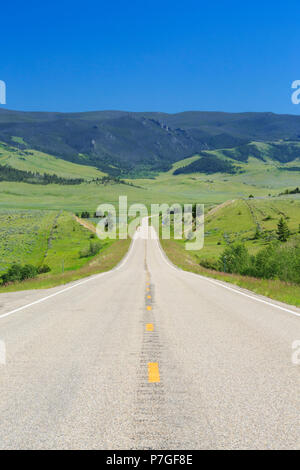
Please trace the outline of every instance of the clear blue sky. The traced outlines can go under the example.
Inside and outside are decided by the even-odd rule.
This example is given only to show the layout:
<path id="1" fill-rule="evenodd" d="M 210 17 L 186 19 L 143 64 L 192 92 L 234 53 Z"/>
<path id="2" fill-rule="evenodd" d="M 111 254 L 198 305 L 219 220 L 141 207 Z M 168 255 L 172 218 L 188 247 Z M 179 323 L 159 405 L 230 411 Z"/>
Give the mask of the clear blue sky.
<path id="1" fill-rule="evenodd" d="M 79 2 L 66 0 L 38 1 L 18 1 L 1 3 L 1 42 L 0 79 L 7 83 L 7 105 L 1 107 L 23 110 L 72 111 L 115 109 L 134 111 L 154 111 L 177 112 L 186 110 L 263 111 L 300 114 L 300 105 L 296 106 L 291 103 L 291 82 L 300 78 L 300 7 L 297 1 L 274 2 L 261 1 L 218 1 L 138 0 L 116 1 L 88 0 Z"/>

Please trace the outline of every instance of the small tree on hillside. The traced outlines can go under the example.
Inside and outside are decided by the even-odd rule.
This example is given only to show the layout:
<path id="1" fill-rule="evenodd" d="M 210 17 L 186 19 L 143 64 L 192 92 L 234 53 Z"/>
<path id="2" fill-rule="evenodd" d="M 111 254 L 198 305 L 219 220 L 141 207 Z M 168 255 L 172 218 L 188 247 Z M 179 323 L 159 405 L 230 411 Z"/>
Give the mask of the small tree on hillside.
<path id="1" fill-rule="evenodd" d="M 260 238 L 261 236 L 261 232 L 258 226 L 256 226 L 256 230 L 254 235 L 254 239 L 256 240 Z"/>
<path id="2" fill-rule="evenodd" d="M 278 240 L 280 240 L 282 242 L 286 242 L 289 236 L 290 236 L 290 232 L 287 224 L 285 220 L 281 217 L 277 225 L 277 234 Z"/>

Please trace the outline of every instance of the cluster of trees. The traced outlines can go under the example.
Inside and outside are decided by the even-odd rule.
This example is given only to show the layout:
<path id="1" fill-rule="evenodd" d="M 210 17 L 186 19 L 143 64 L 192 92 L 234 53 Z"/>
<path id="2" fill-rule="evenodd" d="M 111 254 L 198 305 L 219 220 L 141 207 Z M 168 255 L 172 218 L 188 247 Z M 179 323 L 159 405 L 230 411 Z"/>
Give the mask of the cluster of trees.
<path id="1" fill-rule="evenodd" d="M 296 283 L 300 284 L 300 245 L 290 246 L 286 246 L 282 245 L 278 242 L 274 242 L 262 249 L 255 255 L 250 255 L 244 244 L 236 244 L 228 246 L 221 255 L 218 261 L 218 269 L 230 273 L 234 273 L 267 279 L 279 279 L 284 281 Z"/>
<path id="2" fill-rule="evenodd" d="M 69 185 L 75 185 L 82 184 L 85 180 L 81 178 L 66 178 L 60 177 L 54 174 L 40 174 L 37 172 L 25 171 L 16 169 L 9 166 L 0 165 L 0 181 L 25 182 L 25 183 L 46 185 L 50 184 Z"/>
<path id="3" fill-rule="evenodd" d="M 95 211 L 92 215 L 89 211 L 82 211 L 81 213 L 77 212 L 76 213 L 75 215 L 78 217 L 83 218 L 89 219 L 90 218 L 99 218 L 103 216 L 96 212 Z"/>
<path id="4" fill-rule="evenodd" d="M 279 220 L 278 225 L 277 223 L 276 238 L 281 242 L 286 242 L 290 236 L 292 234 L 291 233 L 287 224 L 286 220 L 282 217 Z M 255 241 L 256 240 L 260 238 L 271 239 L 275 238 L 272 233 L 271 238 L 269 233 L 267 232 L 263 232 L 263 231 L 259 225 L 258 226 L 257 224 L 256 229 L 254 236 Z M 271 220 L 271 216 L 269 215 L 270 216 L 266 216 L 263 220 Z M 300 224 L 299 226 L 299 231 L 300 229 Z"/>
<path id="5" fill-rule="evenodd" d="M 42 184 L 46 184 L 44 185 L 50 184 L 69 185 L 78 185 L 83 183 L 86 181 L 82 178 L 66 178 L 60 177 L 54 174 L 52 175 L 46 173 L 38 176 L 41 176 L 43 181 Z"/>
<path id="6" fill-rule="evenodd" d="M 100 178 L 95 178 L 87 182 L 90 183 L 101 184 L 105 185 L 110 184 L 121 184 L 125 185 L 130 186 L 141 189 L 141 187 L 133 184 L 134 183 L 128 182 L 120 178 L 119 176 L 106 175 Z"/>
<path id="7" fill-rule="evenodd" d="M 283 193 L 279 193 L 279 196 L 293 194 L 300 194 L 300 190 L 299 187 L 296 187 L 296 188 L 292 190 L 286 189 Z M 300 166 L 299 169 L 300 171 Z"/>
<path id="8" fill-rule="evenodd" d="M 104 184 L 104 185 L 109 184 L 125 184 L 127 183 L 120 178 L 121 177 L 108 175 L 100 178 L 95 178 L 89 181 L 89 183 Z"/>
<path id="9" fill-rule="evenodd" d="M 55 174 L 50 174 L 46 173 L 42 174 L 35 172 L 27 171 L 16 169 L 7 165 L 0 165 L 0 181 L 4 181 L 23 182 L 31 184 L 37 184 L 46 185 L 50 184 L 69 185 L 78 185 L 86 182 L 87 183 L 101 184 L 105 185 L 110 184 L 122 184 L 138 188 L 142 187 L 132 184 L 134 183 L 124 181 L 120 177 L 116 176 L 104 176 L 100 178 L 96 178 L 88 181 L 82 178 L 67 178 L 61 177 Z"/>
<path id="10" fill-rule="evenodd" d="M 0 282 L 3 286 L 11 282 L 22 281 L 29 279 L 35 278 L 38 274 L 45 273 L 50 271 L 50 267 L 46 265 L 40 266 L 38 268 L 30 264 L 22 265 L 15 263 L 5 273 L 0 276 Z"/>
<path id="11" fill-rule="evenodd" d="M 300 166 L 288 166 L 290 167 L 284 166 L 286 167 L 279 167 L 278 169 L 282 171 L 290 171 L 294 172 L 292 171 L 300 172 Z"/>
<path id="12" fill-rule="evenodd" d="M 81 213 L 81 214 L 77 212 L 76 215 L 78 217 L 85 218 L 89 219 L 91 216 L 90 212 L 88 211 L 84 211 L 82 212 Z"/>
<path id="13" fill-rule="evenodd" d="M 251 255 L 246 246 L 242 243 L 237 243 L 227 246 L 217 261 L 205 259 L 200 260 L 200 264 L 207 269 L 211 269 L 229 273 L 233 273 L 267 279 L 279 279 L 289 282 L 300 283 L 300 242 L 297 240 L 289 244 L 285 243 L 291 235 L 291 233 L 285 220 L 282 216 L 277 224 L 276 239 L 272 240 L 267 247 L 262 248 L 256 255 Z M 254 238 L 261 238 L 261 232 L 257 229 Z M 299 225 L 299 234 L 300 232 L 300 223 Z"/>

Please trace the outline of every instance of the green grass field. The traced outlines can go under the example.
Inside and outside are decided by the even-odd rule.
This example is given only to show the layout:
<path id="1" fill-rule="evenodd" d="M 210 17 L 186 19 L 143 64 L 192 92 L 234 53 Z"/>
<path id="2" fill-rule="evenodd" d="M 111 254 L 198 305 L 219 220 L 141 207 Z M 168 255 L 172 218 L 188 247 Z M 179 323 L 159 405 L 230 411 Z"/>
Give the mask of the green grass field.
<path id="1" fill-rule="evenodd" d="M 268 153 L 265 149 L 264 161 L 250 157 L 248 163 L 232 161 L 244 172 L 235 174 L 216 173 L 211 175 L 200 173 L 173 175 L 173 171 L 194 161 L 200 157 L 194 156 L 175 163 L 170 171 L 156 175 L 151 178 L 128 180 L 138 187 L 133 187 L 120 184 L 113 184 L 101 185 L 85 183 L 77 186 L 38 185 L 0 182 L 0 208 L 35 209 L 65 210 L 74 212 L 82 210 L 95 211 L 98 205 L 104 202 L 117 204 L 119 195 L 127 195 L 129 203 L 142 202 L 148 206 L 152 203 L 185 203 L 196 202 L 211 205 L 219 204 L 229 199 L 246 198 L 251 194 L 257 197 L 275 196 L 280 192 L 288 188 L 294 188 L 299 185 L 300 175 L 298 171 L 283 171 L 279 169 L 283 164 L 275 161 L 268 157 Z M 76 178 L 80 177 L 88 180 L 104 175 L 100 171 L 92 167 L 71 163 L 37 151 L 28 149 L 23 150 L 0 143 L 0 165 L 6 164 L 21 170 L 44 172 L 55 174 L 62 177 Z M 220 158 L 228 158 L 223 155 L 222 150 L 209 151 Z M 286 167 L 297 165 L 296 161 L 283 165 Z M 255 143 L 259 147 L 267 147 L 267 144 Z"/>
<path id="2" fill-rule="evenodd" d="M 130 245 L 130 239 L 125 240 L 117 240 L 107 244 L 99 254 L 88 261 L 80 268 L 70 270 L 54 274 L 49 273 L 40 275 L 36 278 L 21 282 L 17 282 L 6 286 L 0 286 L 0 293 L 37 289 L 46 289 L 65 284 L 90 276 L 96 274 L 108 271 L 115 267 L 124 257 Z"/>
<path id="3" fill-rule="evenodd" d="M 57 211 L 23 210 L 6 210 L 0 212 L 0 233 L 1 237 L 0 252 L 1 260 L 0 269 L 0 273 L 6 271 L 9 266 L 14 263 L 23 264 L 29 263 L 38 266 L 45 264 L 51 268 L 51 275 L 70 270 L 79 269 L 88 262 L 91 258 L 81 258 L 79 255 L 80 251 L 88 248 L 92 234 L 89 230 L 79 224 L 70 213 Z M 109 242 L 104 241 L 101 245 L 103 250 Z"/>
<path id="4" fill-rule="evenodd" d="M 7 165 L 23 171 L 28 171 L 37 172 L 41 174 L 47 173 L 50 174 L 55 174 L 61 177 L 68 178 L 82 178 L 88 180 L 102 176 L 105 174 L 93 167 L 82 165 L 69 162 L 48 154 L 31 149 L 21 150 L 16 147 L 12 147 L 2 143 L 0 143 L 0 165 Z M 15 140 L 16 143 L 23 143 Z"/>
<path id="5" fill-rule="evenodd" d="M 49 185 L 45 186 L 19 183 L 0 182 L 0 208 L 49 209 L 57 210 L 61 209 L 75 212 L 81 210 L 95 211 L 98 205 L 104 202 L 108 203 L 117 204 L 119 195 L 126 195 L 130 204 L 140 202 L 148 206 L 152 203 L 191 203 L 196 202 L 211 205 L 219 204 L 229 199 L 246 198 L 251 194 L 257 197 L 268 197 L 268 193 L 275 196 L 285 188 L 295 188 L 300 182 L 295 180 L 295 176 L 292 171 L 289 179 L 282 180 L 283 176 L 280 171 L 280 184 L 271 188 L 263 186 L 263 181 L 260 186 L 240 181 L 241 175 L 226 176 L 217 174 L 210 178 L 206 175 L 195 176 L 187 175 L 174 176 L 169 174 L 161 174 L 155 179 L 133 180 L 134 185 L 140 186 L 140 188 L 119 184 L 98 185 L 93 183 L 70 186 Z"/>
<path id="6" fill-rule="evenodd" d="M 221 253 L 229 242 L 239 241 L 244 243 L 251 253 L 255 253 L 262 247 L 267 245 L 272 239 L 276 238 L 277 223 L 282 215 L 285 219 L 294 238 L 298 236 L 300 220 L 300 198 L 292 197 L 282 197 L 278 198 L 237 200 L 229 201 L 222 206 L 217 207 L 208 213 L 205 218 L 205 243 L 204 248 L 200 251 L 195 253 L 199 260 L 205 258 L 217 259 Z M 261 237 L 254 239 L 257 226 L 261 233 Z"/>
<path id="7" fill-rule="evenodd" d="M 0 292 L 26 289 L 50 287 L 72 281 L 91 274 L 111 269 L 125 255 L 131 240 L 114 240 L 96 241 L 101 244 L 101 249 L 99 254 L 95 256 L 81 257 L 80 252 L 87 250 L 91 241 L 95 243 L 95 236 L 92 231 L 80 225 L 70 213 L 62 211 L 18 210 L 0 210 L 0 275 L 6 271 L 14 263 L 23 264 L 32 264 L 37 267 L 43 265 L 48 265 L 52 271 L 40 275 L 35 279 L 0 287 Z"/>
<path id="8" fill-rule="evenodd" d="M 5 271 L 13 263 L 25 264 L 30 263 L 38 266 L 42 261 L 47 248 L 47 240 L 50 234 L 57 213 L 53 211 L 13 210 L 0 210 L 0 274 Z"/>

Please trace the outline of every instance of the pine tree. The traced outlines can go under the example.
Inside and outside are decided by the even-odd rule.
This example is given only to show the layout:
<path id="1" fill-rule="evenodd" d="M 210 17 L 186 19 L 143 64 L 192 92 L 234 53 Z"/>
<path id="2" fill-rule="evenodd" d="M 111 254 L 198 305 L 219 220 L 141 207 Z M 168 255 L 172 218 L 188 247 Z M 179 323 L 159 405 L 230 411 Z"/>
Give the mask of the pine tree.
<path id="1" fill-rule="evenodd" d="M 256 240 L 260 238 L 261 234 L 260 230 L 258 226 L 256 226 L 256 230 L 254 235 L 254 239 Z"/>
<path id="2" fill-rule="evenodd" d="M 281 217 L 277 225 L 277 234 L 278 240 L 280 240 L 282 242 L 286 242 L 290 234 L 286 221 Z"/>

